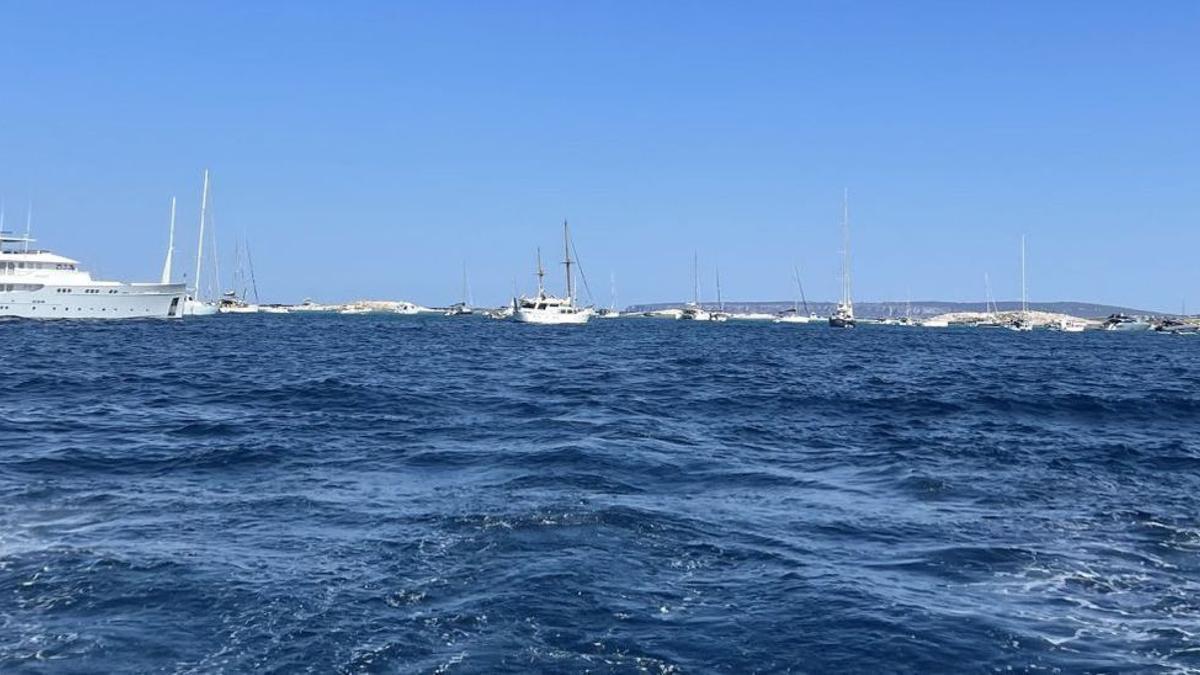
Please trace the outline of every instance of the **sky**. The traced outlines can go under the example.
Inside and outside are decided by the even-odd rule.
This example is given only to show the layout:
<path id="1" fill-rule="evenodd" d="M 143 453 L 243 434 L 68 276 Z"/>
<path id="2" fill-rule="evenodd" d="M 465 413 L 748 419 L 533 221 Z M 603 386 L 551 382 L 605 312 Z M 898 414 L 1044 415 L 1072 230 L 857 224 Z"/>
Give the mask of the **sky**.
<path id="1" fill-rule="evenodd" d="M 96 275 L 129 281 L 157 279 L 166 246 L 169 200 L 178 197 L 177 278 L 191 278 L 203 168 L 212 170 L 212 212 L 226 287 L 237 241 L 249 242 L 262 301 L 405 299 L 438 306 L 460 300 L 464 264 L 476 304 L 501 305 L 517 287 L 532 289 L 536 248 L 552 263 L 561 259 L 561 222 L 568 218 L 593 298 L 606 306 L 614 279 L 620 305 L 690 298 L 693 254 L 699 256 L 703 299 L 712 299 L 717 266 L 726 300 L 787 300 L 795 295 L 791 269 L 799 265 L 809 299 L 837 299 L 842 189 L 848 189 L 856 300 L 983 300 L 985 273 L 1002 301 L 1020 296 L 1019 240 L 1026 234 L 1031 301 L 1093 301 L 1166 311 L 1200 304 L 1200 3 L 1192 2 L 550 2 L 54 2 L 3 0 L 0 8 L 0 187 L 8 229 L 23 230 L 28 204 L 39 245 L 80 260 Z M 562 269 L 549 264 L 548 285 L 562 286 Z"/>

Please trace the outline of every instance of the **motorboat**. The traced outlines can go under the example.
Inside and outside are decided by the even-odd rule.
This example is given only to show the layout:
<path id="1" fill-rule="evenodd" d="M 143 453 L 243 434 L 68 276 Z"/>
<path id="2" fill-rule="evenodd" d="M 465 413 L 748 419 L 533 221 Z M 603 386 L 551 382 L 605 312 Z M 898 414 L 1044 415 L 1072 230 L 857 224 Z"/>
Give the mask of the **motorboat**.
<path id="1" fill-rule="evenodd" d="M 1145 320 L 1139 317 L 1133 317 L 1120 313 L 1109 315 L 1101 325 L 1101 329 L 1107 331 L 1137 332 L 1144 331 L 1151 329 L 1151 324 Z"/>
<path id="2" fill-rule="evenodd" d="M 27 222 L 26 235 L 20 236 L 0 230 L 0 317 L 100 319 L 153 318 L 181 318 L 187 290 L 184 284 L 165 282 L 137 283 L 97 280 L 81 268 L 78 261 L 47 250 L 29 248 L 36 241 L 30 236 Z"/>

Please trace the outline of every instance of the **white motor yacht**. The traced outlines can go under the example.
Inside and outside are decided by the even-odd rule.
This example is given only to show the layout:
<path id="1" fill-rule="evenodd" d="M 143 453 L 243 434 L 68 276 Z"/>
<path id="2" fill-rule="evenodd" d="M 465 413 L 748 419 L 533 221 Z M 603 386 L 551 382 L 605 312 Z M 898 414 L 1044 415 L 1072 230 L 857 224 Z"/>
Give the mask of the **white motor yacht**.
<path id="1" fill-rule="evenodd" d="M 94 280 L 89 273 L 80 269 L 78 261 L 58 255 L 48 250 L 30 249 L 35 240 L 28 235 L 18 236 L 0 230 L 0 316 L 31 318 L 119 319 L 128 318 L 178 318 L 182 316 L 186 290 L 184 284 L 166 283 L 134 283 Z"/>

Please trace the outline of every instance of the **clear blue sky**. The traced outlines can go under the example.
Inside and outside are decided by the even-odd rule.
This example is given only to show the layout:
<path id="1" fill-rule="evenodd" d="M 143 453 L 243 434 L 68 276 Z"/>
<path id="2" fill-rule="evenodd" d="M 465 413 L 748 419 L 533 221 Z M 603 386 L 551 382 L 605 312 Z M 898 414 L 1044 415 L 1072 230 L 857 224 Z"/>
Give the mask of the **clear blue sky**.
<path id="1" fill-rule="evenodd" d="M 180 196 L 180 268 L 190 270 L 202 167 L 214 171 L 214 210 L 226 257 L 236 233 L 251 238 L 260 288 L 267 299 L 389 297 L 439 304 L 456 300 L 465 259 L 477 302 L 502 303 L 516 278 L 530 286 L 535 245 L 557 259 L 559 223 L 569 217 L 597 300 L 607 303 L 609 273 L 615 274 L 622 303 L 676 300 L 690 295 L 692 251 L 700 254 L 706 296 L 712 294 L 712 265 L 719 262 L 726 299 L 791 298 L 790 266 L 801 264 L 810 298 L 836 298 L 841 187 L 850 188 L 857 298 L 979 300 L 987 271 L 1000 298 L 1019 296 L 1018 236 L 1028 233 L 1030 293 L 1034 300 L 1091 300 L 1175 311 L 1183 298 L 1200 305 L 1200 2 L 1042 2 L 456 3 L 42 2 L 0 3 L 0 192 L 8 202 L 8 224 L 19 224 L 31 195 L 39 241 L 112 278 L 153 279 L 161 263 L 169 197 Z"/>

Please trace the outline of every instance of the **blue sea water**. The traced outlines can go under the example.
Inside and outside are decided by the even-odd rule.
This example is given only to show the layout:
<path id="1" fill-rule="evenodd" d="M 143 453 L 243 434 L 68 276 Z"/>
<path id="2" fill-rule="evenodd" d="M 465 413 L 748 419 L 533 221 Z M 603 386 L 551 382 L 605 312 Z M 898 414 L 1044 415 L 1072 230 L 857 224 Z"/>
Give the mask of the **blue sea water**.
<path id="1" fill-rule="evenodd" d="M 850 331 L 756 323 L 703 324 L 645 320 L 596 321 L 583 328 L 541 328 L 475 318 L 263 315 L 169 322 L 9 322 L 0 330 L 0 672 L 1096 672 L 1174 672 L 1200 668 L 1200 339 L 1104 333 L 1069 334 L 864 327 Z"/>

